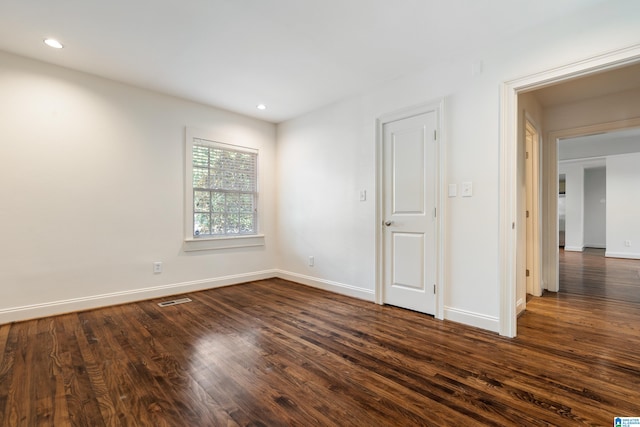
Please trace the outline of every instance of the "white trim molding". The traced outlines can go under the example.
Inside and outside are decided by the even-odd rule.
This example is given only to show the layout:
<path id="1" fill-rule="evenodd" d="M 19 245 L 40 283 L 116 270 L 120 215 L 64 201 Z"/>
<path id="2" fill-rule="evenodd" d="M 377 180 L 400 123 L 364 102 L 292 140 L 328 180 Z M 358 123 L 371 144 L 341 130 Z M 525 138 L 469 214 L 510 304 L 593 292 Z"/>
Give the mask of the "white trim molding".
<path id="1" fill-rule="evenodd" d="M 372 302 L 375 302 L 374 290 L 355 286 L 342 283 L 319 278 L 282 270 L 276 270 L 276 277 L 331 292 Z"/>
<path id="2" fill-rule="evenodd" d="M 112 293 L 95 295 L 17 307 L 0 309 L 0 324 L 8 323 L 62 314 L 139 301 L 199 291 L 271 278 L 277 276 L 277 270 L 265 270 L 261 271 L 193 281 L 142 288 Z"/>
<path id="3" fill-rule="evenodd" d="M 494 316 L 490 316 L 465 310 L 449 307 L 445 307 L 444 312 L 444 319 L 494 332 L 499 332 L 500 327 L 500 323 L 498 318 Z"/>
<path id="4" fill-rule="evenodd" d="M 217 250 L 239 248 L 258 247 L 265 246 L 265 237 L 262 233 L 257 235 L 229 236 L 216 238 L 186 239 L 183 244 L 183 250 L 186 252 L 191 252 Z"/>
<path id="5" fill-rule="evenodd" d="M 339 294 L 367 301 L 374 302 L 374 290 L 276 269 L 260 271 L 172 284 L 161 285 L 105 294 L 94 295 L 16 307 L 0 309 L 0 324 L 58 315 L 116 305 L 200 291 L 233 285 L 237 285 L 259 280 L 274 278 L 279 278 Z"/>
<path id="6" fill-rule="evenodd" d="M 516 185 L 518 161 L 517 156 L 518 109 L 517 100 L 518 94 L 531 90 L 612 69 L 640 62 L 640 45 L 634 45 L 629 47 L 592 56 L 569 64 L 505 82 L 501 88 L 500 163 L 500 213 L 499 217 L 500 237 L 499 244 L 500 306 L 499 333 L 504 336 L 515 337 L 517 326 L 516 293 L 516 262 L 518 217 L 516 209 L 518 197 L 518 189 Z M 547 244 L 543 250 L 547 250 Z"/>
<path id="7" fill-rule="evenodd" d="M 634 259 L 640 259 L 640 254 L 636 252 L 636 253 L 617 252 L 605 251 L 605 257 L 615 258 Z"/>

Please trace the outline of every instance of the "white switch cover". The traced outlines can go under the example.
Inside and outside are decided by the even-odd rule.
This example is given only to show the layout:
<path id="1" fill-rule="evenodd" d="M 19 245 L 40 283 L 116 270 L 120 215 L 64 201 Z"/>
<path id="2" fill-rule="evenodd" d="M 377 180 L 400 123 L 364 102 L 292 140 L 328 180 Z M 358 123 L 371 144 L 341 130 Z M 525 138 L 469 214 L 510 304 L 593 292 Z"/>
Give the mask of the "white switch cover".
<path id="1" fill-rule="evenodd" d="M 366 201 L 366 190 L 361 190 L 360 193 L 360 201 Z"/>
<path id="2" fill-rule="evenodd" d="M 471 197 L 473 194 L 473 186 L 472 182 L 462 182 L 461 192 L 461 196 L 464 197 Z"/>
<path id="3" fill-rule="evenodd" d="M 457 184 L 449 184 L 448 187 L 448 197 L 456 197 L 457 195 Z"/>

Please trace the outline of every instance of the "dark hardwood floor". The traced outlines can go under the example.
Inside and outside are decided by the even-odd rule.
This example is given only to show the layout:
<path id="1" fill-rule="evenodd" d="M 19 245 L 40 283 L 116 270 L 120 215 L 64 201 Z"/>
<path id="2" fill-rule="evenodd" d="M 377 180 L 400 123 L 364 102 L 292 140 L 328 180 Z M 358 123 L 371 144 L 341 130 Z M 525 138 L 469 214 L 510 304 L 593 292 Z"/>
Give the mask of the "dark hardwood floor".
<path id="1" fill-rule="evenodd" d="M 519 337 L 513 339 L 398 308 L 381 306 L 276 279 L 188 294 L 192 303 L 161 308 L 149 301 L 0 326 L 0 426 L 238 426 L 312 426 L 539 426 L 612 425 L 613 416 L 640 415 L 640 314 L 638 304 L 557 293 L 529 300 L 526 313 L 519 319 Z"/>
<path id="2" fill-rule="evenodd" d="M 559 254 L 559 266 L 560 292 L 598 297 L 640 303 L 640 260 L 612 258 L 605 257 L 605 249 L 585 248 L 584 252 L 564 251 L 561 247 Z"/>

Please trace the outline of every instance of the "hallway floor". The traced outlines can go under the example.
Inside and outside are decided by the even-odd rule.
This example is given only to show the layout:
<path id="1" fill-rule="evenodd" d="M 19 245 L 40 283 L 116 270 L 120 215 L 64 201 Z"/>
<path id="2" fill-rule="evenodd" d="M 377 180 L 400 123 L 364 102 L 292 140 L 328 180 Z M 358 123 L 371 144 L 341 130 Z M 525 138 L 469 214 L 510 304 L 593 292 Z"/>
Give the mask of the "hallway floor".
<path id="1" fill-rule="evenodd" d="M 612 258 L 605 257 L 605 249 L 587 248 L 582 252 L 566 252 L 561 248 L 559 254 L 560 293 L 565 293 L 606 298 L 609 299 L 640 303 L 640 260 Z"/>

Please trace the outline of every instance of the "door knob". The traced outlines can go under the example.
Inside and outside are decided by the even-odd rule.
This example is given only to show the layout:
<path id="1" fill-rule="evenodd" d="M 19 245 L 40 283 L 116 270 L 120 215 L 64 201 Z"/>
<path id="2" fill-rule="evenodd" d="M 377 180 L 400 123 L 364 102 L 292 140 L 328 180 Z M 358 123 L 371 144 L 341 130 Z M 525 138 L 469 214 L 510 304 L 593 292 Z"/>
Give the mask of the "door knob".
<path id="1" fill-rule="evenodd" d="M 388 220 L 384 222 L 384 225 L 387 226 L 391 226 L 393 223 L 393 221 Z"/>

